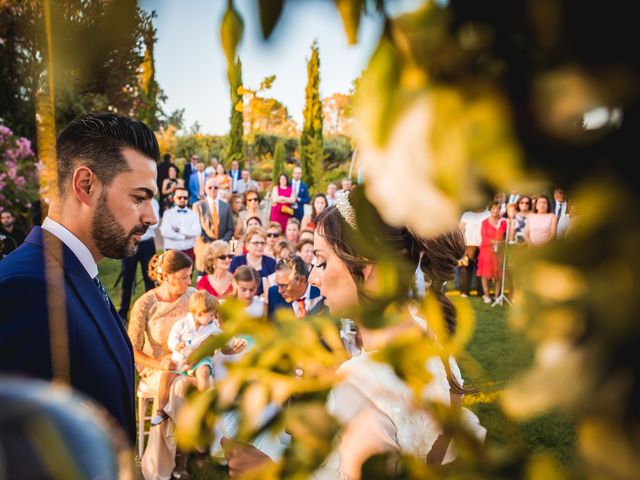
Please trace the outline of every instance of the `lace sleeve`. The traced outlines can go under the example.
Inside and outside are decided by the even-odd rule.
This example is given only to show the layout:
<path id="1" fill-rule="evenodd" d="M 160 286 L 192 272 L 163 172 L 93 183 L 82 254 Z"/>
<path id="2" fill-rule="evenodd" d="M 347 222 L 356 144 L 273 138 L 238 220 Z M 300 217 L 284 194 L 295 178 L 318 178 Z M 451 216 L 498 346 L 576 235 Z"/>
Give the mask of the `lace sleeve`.
<path id="1" fill-rule="evenodd" d="M 154 301 L 154 295 L 145 294 L 136 301 L 132 309 L 128 326 L 128 333 L 134 350 L 141 351 L 144 345 L 144 337 L 147 325 L 149 309 Z"/>

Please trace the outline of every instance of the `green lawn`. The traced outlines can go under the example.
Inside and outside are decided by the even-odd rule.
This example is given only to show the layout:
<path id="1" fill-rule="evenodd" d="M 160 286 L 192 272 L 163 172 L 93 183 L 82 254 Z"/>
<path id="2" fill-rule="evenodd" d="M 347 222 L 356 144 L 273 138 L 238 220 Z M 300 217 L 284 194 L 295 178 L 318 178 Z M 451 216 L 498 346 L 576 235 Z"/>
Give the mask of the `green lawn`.
<path id="1" fill-rule="evenodd" d="M 469 406 L 479 417 L 482 423 L 488 430 L 488 441 L 495 445 L 522 448 L 529 452 L 544 452 L 553 455 L 562 465 L 570 467 L 576 464 L 575 439 L 575 426 L 571 418 L 559 413 L 551 413 L 524 423 L 517 423 L 508 418 L 501 412 L 498 403 L 500 393 L 507 383 L 530 365 L 533 360 L 533 349 L 531 344 L 519 334 L 512 331 L 507 324 L 508 307 L 490 307 L 474 296 L 470 298 L 476 313 L 476 330 L 467 352 L 458 359 L 467 385 L 477 388 L 481 394 L 468 400 L 477 402 Z M 105 260 L 100 265 L 101 276 L 115 304 L 119 307 L 120 299 L 119 288 L 112 287 L 120 271 L 119 261 Z M 218 470 L 208 468 L 198 474 L 195 478 L 227 478 Z M 144 288 L 138 271 L 138 285 L 132 302 L 143 293 Z M 195 469 L 196 461 L 189 463 Z"/>

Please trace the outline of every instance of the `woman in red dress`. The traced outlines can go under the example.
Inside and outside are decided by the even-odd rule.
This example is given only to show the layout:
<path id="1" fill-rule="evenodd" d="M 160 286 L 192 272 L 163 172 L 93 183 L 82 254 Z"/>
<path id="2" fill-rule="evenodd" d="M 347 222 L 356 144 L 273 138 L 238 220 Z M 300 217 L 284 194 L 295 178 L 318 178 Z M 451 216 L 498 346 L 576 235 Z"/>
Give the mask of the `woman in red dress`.
<path id="1" fill-rule="evenodd" d="M 292 206 L 296 200 L 287 175 L 283 173 L 278 177 L 278 185 L 274 186 L 271 195 L 272 204 L 271 213 L 271 220 L 279 223 L 284 231 L 288 220 L 293 214 L 293 210 Z"/>
<path id="2" fill-rule="evenodd" d="M 494 281 L 494 289 L 497 294 L 495 285 L 497 280 L 500 276 L 500 259 L 496 252 L 498 244 L 504 240 L 506 228 L 506 223 L 500 220 L 500 207 L 498 202 L 493 201 L 488 206 L 491 215 L 483 221 L 481 227 L 481 243 L 479 251 L 477 273 L 481 280 L 484 293 L 483 300 L 486 303 L 491 303 L 492 299 L 489 295 L 489 281 Z"/>
<path id="3" fill-rule="evenodd" d="M 218 240 L 212 243 L 207 249 L 204 260 L 205 270 L 206 274 L 197 282 L 196 287 L 199 290 L 205 290 L 218 299 L 223 299 L 235 294 L 236 287 L 232 274 L 229 270 L 231 261 L 234 256 L 230 251 L 230 246 L 226 241 Z"/>

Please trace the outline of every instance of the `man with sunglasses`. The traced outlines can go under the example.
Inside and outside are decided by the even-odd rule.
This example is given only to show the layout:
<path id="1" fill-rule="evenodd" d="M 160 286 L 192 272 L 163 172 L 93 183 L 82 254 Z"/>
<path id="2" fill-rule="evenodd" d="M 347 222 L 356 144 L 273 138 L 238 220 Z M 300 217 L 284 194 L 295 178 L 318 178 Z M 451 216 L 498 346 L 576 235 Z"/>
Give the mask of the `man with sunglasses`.
<path id="1" fill-rule="evenodd" d="M 174 193 L 174 206 L 165 212 L 163 216 L 160 231 L 164 241 L 164 250 L 179 250 L 188 255 L 195 263 L 195 257 L 194 248 L 196 239 L 201 233 L 201 228 L 198 216 L 195 212 L 188 208 L 189 194 L 188 190 L 184 188 L 177 188 Z"/>
<path id="2" fill-rule="evenodd" d="M 204 259 L 206 251 L 206 246 L 216 240 L 224 240 L 228 242 L 232 237 L 234 230 L 233 220 L 230 206 L 227 202 L 221 201 L 218 196 L 219 184 L 215 178 L 208 178 L 205 183 L 205 198 L 193 204 L 193 210 L 198 217 L 201 228 L 200 235 L 196 237 L 194 249 L 196 259 L 195 263 L 199 276 L 204 275 Z"/>

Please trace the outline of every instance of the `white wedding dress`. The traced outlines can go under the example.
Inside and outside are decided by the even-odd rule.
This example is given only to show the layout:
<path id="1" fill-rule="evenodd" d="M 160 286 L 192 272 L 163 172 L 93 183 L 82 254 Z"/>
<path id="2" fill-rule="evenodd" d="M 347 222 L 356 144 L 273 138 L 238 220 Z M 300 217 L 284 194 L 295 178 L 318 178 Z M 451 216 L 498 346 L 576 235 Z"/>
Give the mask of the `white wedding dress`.
<path id="1" fill-rule="evenodd" d="M 332 388 L 328 398 L 327 409 L 343 426 L 336 448 L 314 475 L 317 480 L 340 479 L 348 480 L 359 479 L 362 464 L 374 454 L 389 452 L 400 452 L 425 459 L 442 430 L 438 423 L 429 413 L 416 407 L 412 391 L 393 371 L 389 365 L 372 361 L 370 352 L 364 352 L 340 365 L 337 373 L 344 379 Z M 424 390 L 423 398 L 450 406 L 450 389 L 444 365 L 439 357 L 432 357 L 425 366 L 434 378 Z M 470 410 L 463 408 L 461 413 L 464 421 L 479 439 L 485 440 L 486 429 L 480 425 L 478 418 Z M 462 386 L 463 381 L 455 359 L 450 358 L 450 372 Z M 452 441 L 442 463 L 449 463 L 455 459 L 455 447 Z"/>

